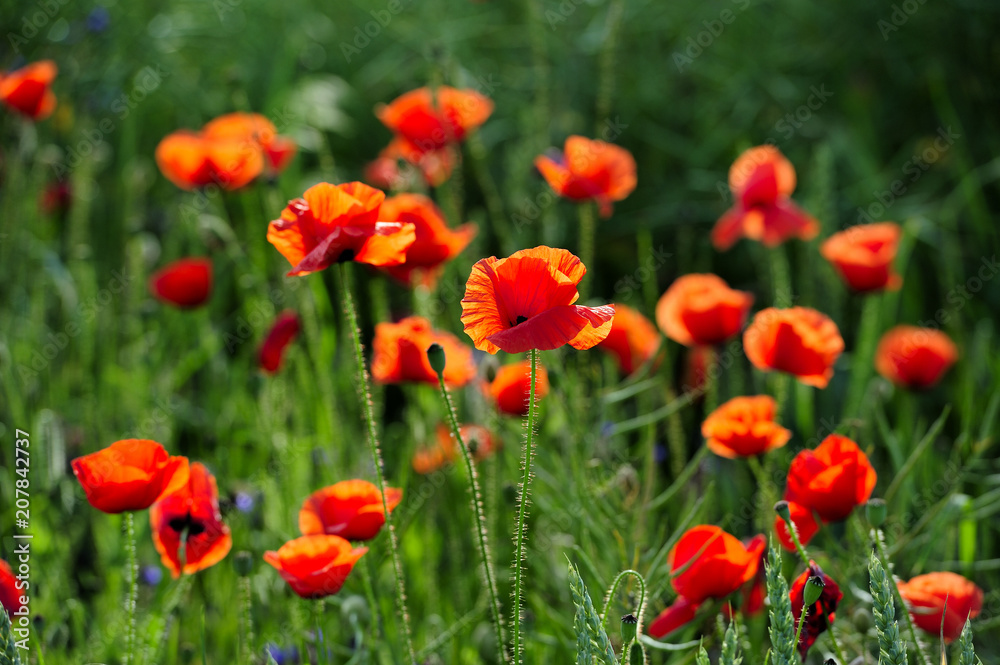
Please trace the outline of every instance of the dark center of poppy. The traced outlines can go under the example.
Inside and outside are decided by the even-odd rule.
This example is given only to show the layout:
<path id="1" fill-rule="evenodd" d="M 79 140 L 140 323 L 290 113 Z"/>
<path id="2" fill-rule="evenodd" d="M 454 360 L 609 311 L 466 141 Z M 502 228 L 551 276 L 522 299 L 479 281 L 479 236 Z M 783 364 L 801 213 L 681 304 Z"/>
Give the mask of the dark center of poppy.
<path id="1" fill-rule="evenodd" d="M 345 249 L 340 255 L 337 260 L 337 263 L 342 263 L 351 261 L 355 258 L 355 253 L 353 249 Z"/>
<path id="2" fill-rule="evenodd" d="M 524 322 L 527 321 L 527 317 L 523 316 L 524 315 L 519 315 L 516 320 L 512 325 L 515 326 L 519 325 Z"/>
<path id="3" fill-rule="evenodd" d="M 181 517 L 175 517 L 168 522 L 168 526 L 175 531 L 180 534 L 187 532 L 187 537 L 197 536 L 205 532 L 205 527 L 201 522 L 193 519 L 189 513 Z"/>

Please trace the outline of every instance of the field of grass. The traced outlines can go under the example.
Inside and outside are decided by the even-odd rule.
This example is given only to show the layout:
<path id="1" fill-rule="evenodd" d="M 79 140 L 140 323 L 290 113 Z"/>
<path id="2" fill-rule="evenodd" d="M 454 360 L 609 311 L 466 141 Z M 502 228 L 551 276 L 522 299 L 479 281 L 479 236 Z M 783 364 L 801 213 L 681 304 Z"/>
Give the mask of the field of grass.
<path id="1" fill-rule="evenodd" d="M 56 112 L 37 124 L 4 108 L 0 126 L 0 556 L 14 563 L 17 534 L 30 533 L 30 638 L 21 662 L 51 665 L 125 663 L 129 574 L 125 518 L 91 508 L 69 462 L 125 438 L 151 439 L 208 467 L 216 478 L 233 552 L 209 569 L 176 580 L 160 565 L 146 512 L 135 513 L 139 575 L 136 663 L 265 663 L 268 646 L 279 663 L 408 663 L 387 532 L 383 528 L 338 593 L 320 601 L 299 599 L 262 556 L 298 536 L 298 510 L 309 493 L 346 478 L 375 479 L 343 290 L 349 276 L 368 363 L 375 325 L 418 313 L 471 346 L 460 319 L 466 284 L 475 261 L 545 244 L 581 253 L 580 205 L 555 196 L 532 162 L 574 133 L 619 144 L 635 156 L 638 187 L 597 224 L 582 304 L 628 304 L 652 320 L 660 296 L 682 274 L 712 272 L 754 297 L 753 312 L 772 306 L 816 308 L 834 320 L 846 345 L 827 388 L 816 389 L 752 367 L 737 339 L 722 350 L 716 379 L 704 393 L 685 393 L 691 350 L 664 337 L 656 361 L 625 377 L 609 354 L 565 347 L 539 353 L 552 387 L 537 409 L 524 572 L 523 663 L 581 663 L 568 561 L 577 567 L 598 612 L 605 612 L 605 592 L 621 571 L 634 568 L 645 583 L 643 607 L 636 575 L 624 578 L 606 608 L 611 643 L 620 656 L 619 618 L 640 609 L 643 629 L 676 598 L 666 552 L 695 524 L 716 524 L 739 539 L 770 533 L 792 457 L 837 432 L 857 441 L 879 475 L 873 496 L 886 498 L 885 553 L 899 579 L 939 570 L 960 573 L 985 592 L 972 628 L 982 663 L 1000 661 L 1000 431 L 1000 262 L 1000 151 L 998 6 L 979 0 L 886 3 L 747 0 L 658 3 L 647 0 L 383 1 L 178 0 L 171 2 L 20 0 L 0 7 L 3 71 L 46 58 L 58 63 Z M 268 223 L 313 184 L 356 181 L 392 137 L 373 110 L 413 88 L 442 85 L 476 90 L 494 101 L 493 114 L 464 143 L 452 177 L 439 187 L 411 184 L 438 202 L 452 227 L 472 220 L 479 232 L 430 290 L 407 288 L 362 264 L 287 278 L 288 263 L 266 239 Z M 480 567 L 479 546 L 462 459 L 424 476 L 413 472 L 412 455 L 435 441 L 449 414 L 435 385 L 374 385 L 372 396 L 387 485 L 404 490 L 393 517 L 416 657 L 420 663 L 501 663 Z M 232 111 L 261 112 L 298 144 L 298 155 L 280 175 L 235 191 L 182 191 L 162 175 L 153 157 L 161 138 Z M 713 225 L 732 203 L 726 172 L 742 151 L 765 142 L 775 144 L 797 169 L 796 202 L 821 222 L 818 237 L 769 248 L 749 239 L 722 253 L 709 240 Z M 485 425 L 501 445 L 477 466 L 486 524 L 510 645 L 515 525 L 526 428 L 523 418 L 501 414 L 475 381 L 451 393 L 461 422 Z M 861 506 L 846 521 L 825 525 L 807 549 L 844 592 L 833 626 L 847 662 L 878 663 L 879 642 L 869 583 L 870 525 Z M 904 229 L 894 267 L 904 280 L 899 291 L 853 294 L 818 252 L 823 239 L 852 225 L 892 219 Z M 700 425 L 715 406 L 735 396 L 775 394 L 792 440 L 755 463 L 707 452 Z M 902 323 L 941 329 L 957 344 L 960 359 L 935 387 L 917 392 L 892 385 L 873 369 L 874 347 L 885 330 Z M 187 256 L 211 257 L 215 284 L 208 304 L 184 311 L 156 301 L 146 282 L 165 263 Z M 677 649 L 644 648 L 648 663 L 696 663 L 699 639 L 713 662 L 734 663 L 716 618 L 726 601 L 710 599 L 689 624 L 663 640 Z M 296 310 L 303 326 L 278 374 L 260 372 L 256 352 L 277 313 Z M 736 615 L 744 663 L 759 665 L 772 645 L 767 609 L 752 616 Z M 30 437 L 30 527 L 16 528 L 15 439 Z M 69 206 L 43 212 L 39 198 L 60 179 L 69 185 Z M 940 662 L 940 640 L 926 634 L 906 663 Z M 480 378 L 526 356 L 475 354 Z M 815 664 L 835 653 L 827 631 L 807 656 Z M 789 585 L 806 566 L 786 550 L 781 568 Z M 233 566 L 240 551 L 253 563 L 245 578 Z M 973 664 L 948 645 L 947 662 Z M 896 604 L 904 639 L 905 609 Z"/>

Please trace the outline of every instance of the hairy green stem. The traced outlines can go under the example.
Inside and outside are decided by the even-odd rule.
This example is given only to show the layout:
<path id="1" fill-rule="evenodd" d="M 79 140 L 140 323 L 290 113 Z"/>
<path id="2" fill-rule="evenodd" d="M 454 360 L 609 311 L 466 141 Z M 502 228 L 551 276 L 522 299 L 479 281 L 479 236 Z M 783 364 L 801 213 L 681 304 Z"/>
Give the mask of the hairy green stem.
<path id="1" fill-rule="evenodd" d="M 521 638 L 523 583 L 523 563 L 525 544 L 525 528 L 531 476 L 532 447 L 534 434 L 536 402 L 537 349 L 531 349 L 529 353 L 530 363 L 530 385 L 528 410 L 526 418 L 526 438 L 523 463 L 523 476 L 520 492 L 515 538 L 514 579 L 513 656 L 515 663 L 521 663 Z"/>
<path id="2" fill-rule="evenodd" d="M 252 597 L 250 579 L 244 576 L 240 578 L 239 583 L 240 587 L 243 619 L 243 630 L 241 630 L 244 647 L 244 652 L 245 662 L 252 662 L 254 651 L 253 640 L 254 642 L 252 619 Z"/>
<path id="3" fill-rule="evenodd" d="M 138 587 L 137 583 L 138 569 L 136 551 L 136 543 L 133 511 L 125 512 L 126 543 L 129 575 L 129 591 L 126 603 L 127 621 L 126 650 L 125 665 L 132 665 L 134 661 L 136 634 L 136 612 L 138 593 Z"/>
<path id="4" fill-rule="evenodd" d="M 638 581 L 640 589 L 640 597 L 636 612 L 636 617 L 639 623 L 637 627 L 637 635 L 641 630 L 641 626 L 646 596 L 646 588 L 645 581 L 642 575 L 633 569 L 628 569 L 621 572 L 617 575 L 609 589 L 605 598 L 604 610 L 601 620 L 601 628 L 606 631 L 608 617 L 610 613 L 610 607 L 622 579 L 627 576 L 634 576 Z"/>

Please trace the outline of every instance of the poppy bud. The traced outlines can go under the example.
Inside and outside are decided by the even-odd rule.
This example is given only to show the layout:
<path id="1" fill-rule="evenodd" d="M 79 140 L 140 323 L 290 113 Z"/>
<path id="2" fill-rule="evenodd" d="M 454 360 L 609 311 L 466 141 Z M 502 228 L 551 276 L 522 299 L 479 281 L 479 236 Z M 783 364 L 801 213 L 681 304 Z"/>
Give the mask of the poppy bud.
<path id="1" fill-rule="evenodd" d="M 636 639 L 637 627 L 638 620 L 633 614 L 625 614 L 621 620 L 621 632 L 623 644 L 627 645 Z"/>
<path id="2" fill-rule="evenodd" d="M 818 601 L 825 587 L 825 583 L 821 577 L 813 575 L 809 577 L 805 586 L 804 593 L 804 603 L 806 607 L 811 606 Z"/>
<path id="3" fill-rule="evenodd" d="M 426 352 L 428 360 L 432 369 L 440 376 L 443 374 L 446 362 L 445 353 L 443 347 L 437 343 L 432 343 Z"/>
<path id="4" fill-rule="evenodd" d="M 250 552 L 245 551 L 240 551 L 234 555 L 233 564 L 236 573 L 241 577 L 248 577 L 252 570 L 253 562 Z"/>
<path id="5" fill-rule="evenodd" d="M 885 522 L 887 511 L 886 501 L 882 499 L 870 499 L 866 505 L 866 518 L 871 525 L 876 528 L 880 527 Z"/>
<path id="6" fill-rule="evenodd" d="M 644 659 L 642 648 L 637 644 L 633 644 L 630 650 L 629 659 L 629 665 L 643 665 Z"/>
<path id="7" fill-rule="evenodd" d="M 774 506 L 774 510 L 786 523 L 790 523 L 791 517 L 789 503 L 783 500 L 778 502 Z"/>

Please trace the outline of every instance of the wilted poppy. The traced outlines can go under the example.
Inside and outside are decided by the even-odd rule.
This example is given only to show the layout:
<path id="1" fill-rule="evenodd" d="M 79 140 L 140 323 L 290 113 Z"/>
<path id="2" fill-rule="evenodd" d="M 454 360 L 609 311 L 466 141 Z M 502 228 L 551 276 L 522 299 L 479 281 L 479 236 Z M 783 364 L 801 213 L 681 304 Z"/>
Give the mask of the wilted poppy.
<path id="1" fill-rule="evenodd" d="M 380 208 L 385 197 L 383 192 L 359 182 L 336 185 L 322 182 L 308 189 L 301 198 L 291 201 L 281 214 L 280 219 L 270 222 L 267 239 L 294 266 L 287 274 L 291 276 L 304 275 L 321 270 L 335 263 L 351 261 L 378 266 L 398 265 L 404 262 L 407 250 L 415 241 L 415 230 L 412 224 L 387 223 L 379 221 Z"/>
<path id="2" fill-rule="evenodd" d="M 251 145 L 259 146 L 265 157 L 268 169 L 272 174 L 279 173 L 288 165 L 296 153 L 298 147 L 290 137 L 279 135 L 275 126 L 269 119 L 260 114 L 236 112 L 215 118 L 203 127 L 202 135 L 210 139 L 236 139 Z"/>
<path id="3" fill-rule="evenodd" d="M 115 442 L 108 447 L 97 452 L 71 460 L 74 474 L 84 489 L 89 503 L 97 509 L 110 514 L 147 509 L 163 495 L 181 489 L 187 484 L 189 475 L 188 460 L 184 457 L 171 457 L 159 443 L 150 440 L 128 439 Z"/>
<path id="4" fill-rule="evenodd" d="M 694 603 L 700 603 L 709 598 L 723 598 L 738 590 L 756 574 L 764 547 L 763 539 L 753 539 L 749 547 L 718 527 L 710 525 L 700 525 L 690 529 L 683 535 L 668 555 L 668 564 L 671 569 L 673 587 L 677 593 Z"/>
<path id="5" fill-rule="evenodd" d="M 884 334 L 879 343 L 875 355 L 875 366 L 880 375 L 897 385 L 917 389 L 926 389 L 936 384 L 944 374 L 958 358 L 958 348 L 945 333 L 935 329 L 903 325 L 892 328 Z"/>
<path id="6" fill-rule="evenodd" d="M 454 461 L 458 454 L 458 449 L 450 428 L 442 424 L 436 429 L 436 442 L 417 451 L 412 460 L 412 465 L 415 472 L 424 475 L 432 472 Z M 460 433 L 474 460 L 479 461 L 494 453 L 500 442 L 494 438 L 487 429 L 481 426 L 472 424 L 460 425 Z"/>
<path id="7" fill-rule="evenodd" d="M 471 348 L 461 343 L 457 337 L 449 333 L 432 329 L 429 321 L 421 317 L 412 316 L 395 323 L 380 323 L 376 325 L 373 346 L 372 374 L 375 380 L 381 383 L 420 382 L 438 385 L 437 373 L 433 370 L 427 357 L 427 348 L 436 343 L 443 348 L 446 362 L 443 374 L 446 384 L 453 386 L 463 386 L 476 376 L 477 371 Z"/>
<path id="8" fill-rule="evenodd" d="M 405 262 L 399 265 L 383 268 L 389 275 L 406 284 L 411 285 L 416 277 L 420 277 L 425 285 L 432 287 L 444 263 L 452 259 L 465 249 L 477 233 L 476 225 L 469 222 L 452 231 L 446 223 L 443 214 L 428 197 L 418 194 L 402 194 L 385 199 L 379 216 L 380 221 L 415 225 L 415 241 L 406 251 Z"/>
<path id="9" fill-rule="evenodd" d="M 945 642 L 950 643 L 960 636 L 967 619 L 974 619 L 979 615 L 982 608 L 984 593 L 977 585 L 960 575 L 950 572 L 934 572 L 914 577 L 906 582 L 899 581 L 897 585 L 900 593 L 907 605 L 914 623 L 923 630 L 935 636 L 942 634 L 942 627 Z"/>
<path id="10" fill-rule="evenodd" d="M 150 508 L 150 517 L 154 546 L 161 556 L 161 561 L 177 579 L 182 573 L 191 574 L 209 568 L 223 559 L 232 548 L 232 538 L 228 527 L 223 523 L 219 509 L 216 480 L 203 464 L 197 462 L 190 465 L 189 482 L 176 491 L 165 495 Z M 180 550 L 183 545 L 183 566 Z"/>
<path id="11" fill-rule="evenodd" d="M 299 530 L 305 535 L 323 534 L 339 536 L 351 540 L 368 540 L 375 537 L 385 522 L 382 495 L 374 484 L 364 480 L 354 479 L 339 482 L 314 492 L 304 502 L 299 514 Z M 402 500 L 402 490 L 387 487 L 385 498 L 390 513 Z"/>
<path id="12" fill-rule="evenodd" d="M 612 203 L 624 199 L 636 188 L 636 162 L 628 150 L 606 142 L 574 135 L 567 138 L 563 152 L 556 151 L 550 156 L 546 154 L 536 157 L 534 163 L 549 185 L 558 195 L 576 201 L 596 200 L 602 217 L 609 217 L 613 210 Z"/>
<path id="13" fill-rule="evenodd" d="M 720 344 L 739 333 L 746 321 L 754 298 L 751 293 L 730 289 L 724 280 L 713 274 L 689 274 L 677 278 L 658 301 L 656 311 L 657 324 L 667 337 L 687 346 Z"/>
<path id="14" fill-rule="evenodd" d="M 630 374 L 646 362 L 656 353 L 660 343 L 660 336 L 654 325 L 637 310 L 622 304 L 614 304 L 615 314 L 610 331 L 605 339 L 598 346 L 613 355 L 624 374 Z"/>
<path id="15" fill-rule="evenodd" d="M 789 516 L 800 542 L 803 546 L 807 545 L 818 532 L 820 527 L 811 508 L 793 501 L 786 501 L 789 509 Z M 774 525 L 775 531 L 782 546 L 789 551 L 796 551 L 796 547 L 784 519 L 780 516 L 776 516 Z"/>
<path id="16" fill-rule="evenodd" d="M 457 89 L 446 86 L 440 86 L 434 89 L 424 87 L 405 93 L 387 105 L 376 106 L 375 114 L 384 125 L 421 152 L 430 152 L 438 150 L 450 144 L 463 141 L 468 133 L 482 125 L 492 113 L 493 103 L 489 98 L 475 91 Z"/>
<path id="17" fill-rule="evenodd" d="M 206 302 L 211 294 L 213 279 L 213 269 L 211 259 L 196 257 L 181 259 L 169 264 L 152 275 L 149 281 L 149 288 L 153 295 L 162 302 L 182 308 L 195 308 Z"/>
<path id="18" fill-rule="evenodd" d="M 528 411 L 528 405 L 530 394 L 530 362 L 525 361 L 516 363 L 504 365 L 498 369 L 494 378 L 487 388 L 487 392 L 494 400 L 500 412 L 511 415 L 524 416 Z M 536 367 L 536 379 L 535 394 L 536 400 L 542 399 L 549 392 L 549 384 L 547 372 L 539 363 Z"/>
<path id="19" fill-rule="evenodd" d="M 166 136 L 157 146 L 155 156 L 157 164 L 164 176 L 180 188 L 188 190 L 213 184 L 227 190 L 236 190 L 253 181 L 264 169 L 265 163 L 263 152 L 258 144 L 240 137 L 209 137 L 199 133 L 181 129 Z"/>
<path id="20" fill-rule="evenodd" d="M 846 519 L 855 507 L 867 502 L 875 487 L 877 476 L 867 457 L 852 439 L 836 434 L 831 434 L 825 438 L 815 450 L 804 450 L 799 452 L 790 465 L 784 497 L 788 502 L 800 504 L 817 513 L 824 522 L 839 521 Z"/>
<path id="21" fill-rule="evenodd" d="M 609 333 L 614 315 L 614 306 L 587 307 L 574 304 L 579 297 L 577 287 L 587 269 L 576 256 L 566 250 L 541 246 L 531 249 L 521 250 L 504 259 L 493 257 L 482 259 L 474 265 L 461 303 L 463 311 L 461 319 L 476 348 L 494 354 L 501 349 L 509 353 L 520 353 L 531 349 L 550 350 L 568 344 L 579 350 L 589 349 L 604 340 Z"/>
<path id="22" fill-rule="evenodd" d="M 56 106 L 56 98 L 50 88 L 57 74 L 58 68 L 53 60 L 42 60 L 25 66 L 15 71 L 0 74 L 0 101 L 12 109 L 36 121 L 43 120 L 53 112 Z"/>
<path id="23" fill-rule="evenodd" d="M 818 600 L 808 607 L 804 624 L 801 631 L 798 649 L 804 663 L 808 652 L 820 634 L 826 631 L 835 620 L 835 612 L 843 594 L 836 582 L 824 573 L 814 561 L 809 561 L 809 567 L 793 582 L 789 595 L 796 628 L 797 628 L 805 601 L 805 588 L 810 579 L 822 586 L 822 592 Z"/>
<path id="24" fill-rule="evenodd" d="M 10 565 L 5 560 L 0 560 L 0 605 L 11 615 L 20 610 L 23 605 L 21 598 L 26 595 L 28 589 L 24 582 L 20 581 L 16 578 Z M 18 588 L 19 585 L 24 586 L 23 590 Z"/>
<path id="25" fill-rule="evenodd" d="M 884 289 L 897 290 L 903 281 L 892 269 L 902 231 L 897 224 L 890 222 L 883 222 L 856 226 L 834 234 L 822 243 L 820 250 L 823 257 L 829 261 L 851 289 L 860 292 L 866 292 Z"/>
<path id="26" fill-rule="evenodd" d="M 748 397 L 736 397 L 722 404 L 706 418 L 702 425 L 701 431 L 709 449 L 717 455 L 728 458 L 747 457 L 762 454 L 785 445 L 791 437 L 791 432 L 777 424 L 774 419 L 777 412 L 777 405 L 774 399 L 765 395 Z"/>
<path id="27" fill-rule="evenodd" d="M 350 542 L 339 536 L 333 535 L 309 535 L 287 542 L 277 551 L 269 551 L 265 553 L 264 560 L 275 568 L 296 594 L 307 599 L 322 598 L 339 592 L 355 564 L 367 551 L 367 547 L 353 548 Z"/>
<path id="28" fill-rule="evenodd" d="M 734 162 L 729 171 L 729 186 L 735 199 L 734 205 L 717 222 L 712 232 L 712 244 L 720 251 L 727 249 L 743 236 L 758 241 L 770 247 L 777 246 L 793 236 L 806 240 L 815 237 L 819 229 L 818 222 L 802 210 L 789 198 L 797 183 L 793 166 L 774 146 L 764 145 L 747 150 Z"/>
<path id="29" fill-rule="evenodd" d="M 286 348 L 292 343 L 299 333 L 300 329 L 300 321 L 297 313 L 291 310 L 287 310 L 279 314 L 264 340 L 259 350 L 258 357 L 260 368 L 266 372 L 271 373 L 277 372 L 281 367 Z"/>
<path id="30" fill-rule="evenodd" d="M 744 347 L 747 357 L 755 367 L 764 371 L 776 370 L 791 374 L 804 384 L 824 389 L 833 375 L 833 365 L 844 348 L 844 342 L 835 323 L 828 317 L 814 309 L 799 307 L 780 309 L 772 307 L 758 312 L 744 334 Z"/>
<path id="31" fill-rule="evenodd" d="M 682 596 L 678 596 L 676 600 L 659 614 L 649 625 L 647 631 L 650 636 L 657 639 L 661 639 L 690 623 L 696 616 L 700 603 L 694 603 Z"/>

